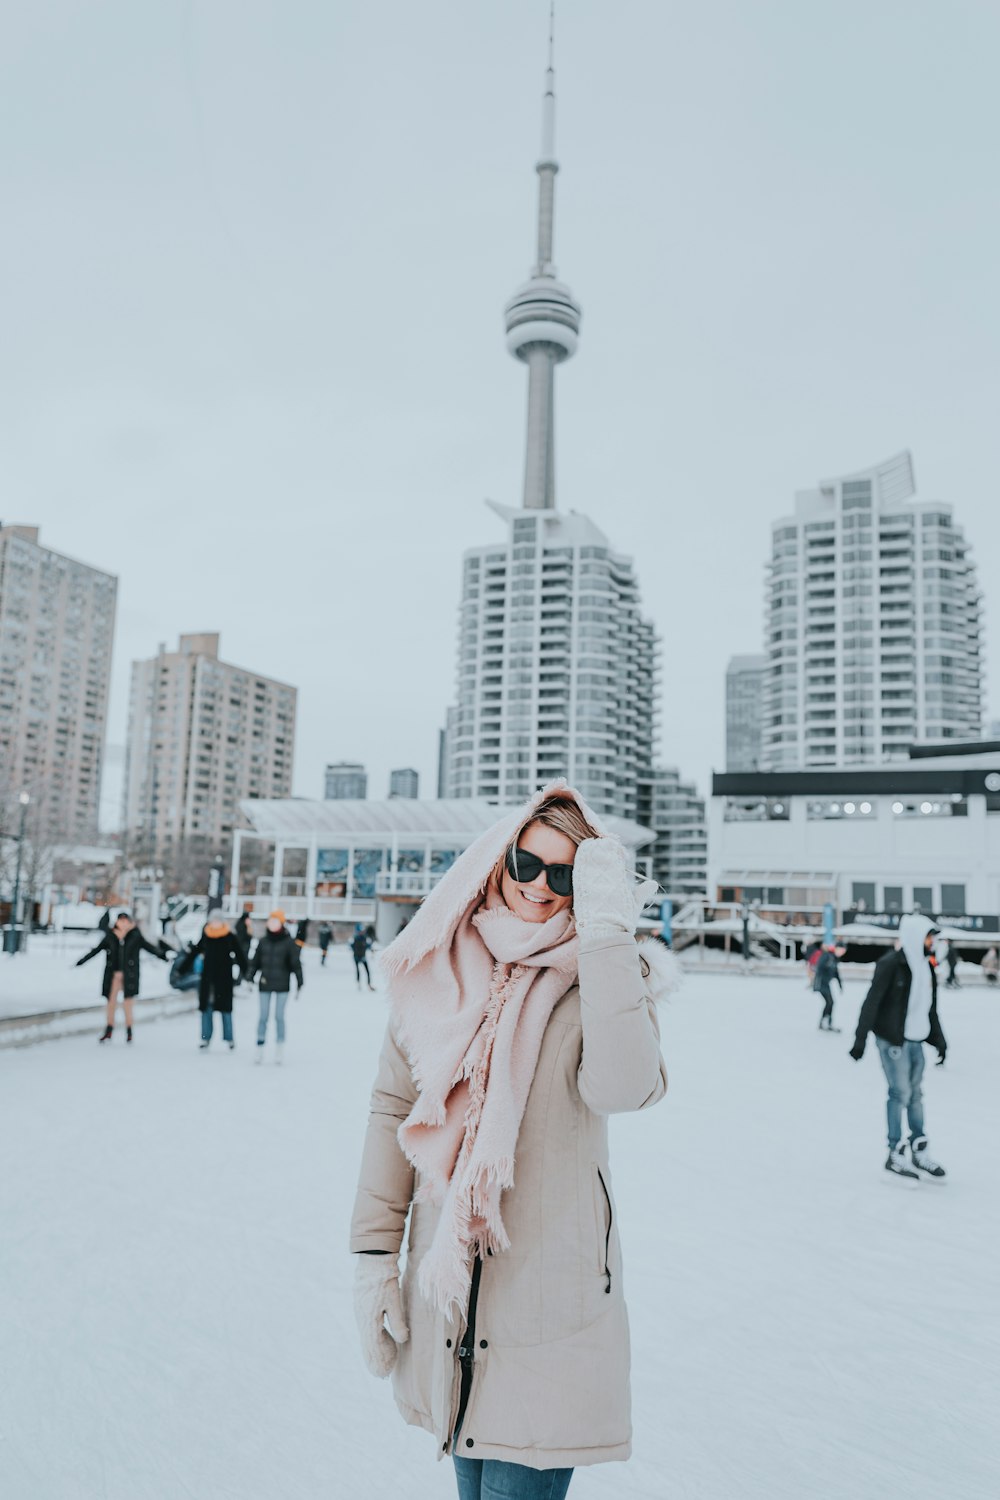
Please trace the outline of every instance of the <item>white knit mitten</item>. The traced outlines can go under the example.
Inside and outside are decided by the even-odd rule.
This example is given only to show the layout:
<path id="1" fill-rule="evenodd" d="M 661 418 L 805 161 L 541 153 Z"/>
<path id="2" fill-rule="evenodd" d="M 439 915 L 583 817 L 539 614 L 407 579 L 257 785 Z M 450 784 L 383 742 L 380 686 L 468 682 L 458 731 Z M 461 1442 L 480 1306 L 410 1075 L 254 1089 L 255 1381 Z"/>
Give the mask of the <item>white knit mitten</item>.
<path id="1" fill-rule="evenodd" d="M 398 1271 L 397 1256 L 390 1254 L 360 1254 L 356 1255 L 354 1295 L 354 1310 L 364 1359 L 370 1373 L 382 1379 L 391 1373 L 397 1359 L 397 1346 L 409 1340 L 409 1331 L 404 1314 Z"/>
<path id="2" fill-rule="evenodd" d="M 600 941 L 625 933 L 632 935 L 644 906 L 656 890 L 656 883 L 648 879 L 637 884 L 629 868 L 626 850 L 615 838 L 595 838 L 583 841 L 578 847 L 573 868 L 574 910 L 575 923 L 581 938 L 590 941 Z"/>

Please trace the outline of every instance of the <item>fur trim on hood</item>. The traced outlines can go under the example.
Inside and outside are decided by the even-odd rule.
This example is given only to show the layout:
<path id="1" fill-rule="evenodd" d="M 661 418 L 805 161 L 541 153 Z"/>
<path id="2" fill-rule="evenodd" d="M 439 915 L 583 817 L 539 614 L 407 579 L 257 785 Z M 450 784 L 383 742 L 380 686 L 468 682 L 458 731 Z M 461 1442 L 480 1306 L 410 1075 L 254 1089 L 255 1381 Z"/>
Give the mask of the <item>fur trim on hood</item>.
<path id="1" fill-rule="evenodd" d="M 653 1001 L 660 1002 L 681 988 L 683 980 L 683 972 L 675 955 L 657 938 L 645 938 L 638 943 L 639 952 L 647 971 L 646 976 L 649 986 L 649 992 Z"/>

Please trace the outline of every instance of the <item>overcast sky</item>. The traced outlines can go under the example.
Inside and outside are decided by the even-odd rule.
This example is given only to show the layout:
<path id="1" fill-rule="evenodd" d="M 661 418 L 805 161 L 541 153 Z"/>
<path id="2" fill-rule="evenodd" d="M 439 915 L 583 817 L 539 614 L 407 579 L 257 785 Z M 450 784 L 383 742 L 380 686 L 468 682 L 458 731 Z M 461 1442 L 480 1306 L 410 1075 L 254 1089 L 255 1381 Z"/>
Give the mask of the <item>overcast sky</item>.
<path id="1" fill-rule="evenodd" d="M 373 796 L 385 795 L 390 766 L 414 765 L 433 794 L 438 726 L 452 697 L 461 551 L 504 535 L 482 500 L 520 501 L 527 374 L 504 352 L 501 307 L 531 266 L 547 0 L 142 0 L 40 0 L 5 11 L 0 62 L 3 323 L 0 335 L 0 518 L 41 525 L 44 543 L 120 575 L 110 743 L 124 742 L 129 662 L 186 631 L 221 630 L 224 657 L 300 687 L 295 792 L 320 796 L 326 759 L 365 760 Z M 579 353 L 557 375 L 559 505 L 588 513 L 638 565 L 645 606 L 665 639 L 661 757 L 705 786 L 723 756 L 723 671 L 730 653 L 759 649 L 769 522 L 789 509 L 794 490 L 912 448 L 920 498 L 951 501 L 976 550 L 987 602 L 988 657 L 995 656 L 1000 537 L 997 474 L 1000 226 L 996 172 L 1000 6 L 993 0 L 603 0 L 561 0 L 557 22 L 558 150 L 556 262 L 585 310 Z M 109 768 L 105 817 L 115 822 L 120 772 Z"/>

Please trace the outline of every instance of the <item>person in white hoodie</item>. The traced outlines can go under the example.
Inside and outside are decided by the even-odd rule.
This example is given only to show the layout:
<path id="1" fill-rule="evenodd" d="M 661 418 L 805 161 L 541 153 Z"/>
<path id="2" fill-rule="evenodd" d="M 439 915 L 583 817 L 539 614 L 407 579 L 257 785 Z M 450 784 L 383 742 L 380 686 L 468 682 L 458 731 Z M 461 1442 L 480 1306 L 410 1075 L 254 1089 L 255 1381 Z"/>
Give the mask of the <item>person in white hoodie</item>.
<path id="1" fill-rule="evenodd" d="M 933 953 L 937 929 L 929 919 L 914 913 L 901 918 L 899 945 L 878 961 L 870 988 L 861 1010 L 851 1057 L 858 1061 L 863 1056 L 868 1032 L 874 1033 L 888 1087 L 887 1113 L 889 1154 L 885 1163 L 886 1170 L 905 1179 L 945 1180 L 945 1169 L 930 1156 L 924 1126 L 922 1083 L 925 1041 L 938 1051 L 938 1065 L 945 1062 L 947 1044 L 937 1014 L 937 982 Z M 903 1137 L 902 1115 L 905 1110 L 909 1132 L 909 1153 Z"/>

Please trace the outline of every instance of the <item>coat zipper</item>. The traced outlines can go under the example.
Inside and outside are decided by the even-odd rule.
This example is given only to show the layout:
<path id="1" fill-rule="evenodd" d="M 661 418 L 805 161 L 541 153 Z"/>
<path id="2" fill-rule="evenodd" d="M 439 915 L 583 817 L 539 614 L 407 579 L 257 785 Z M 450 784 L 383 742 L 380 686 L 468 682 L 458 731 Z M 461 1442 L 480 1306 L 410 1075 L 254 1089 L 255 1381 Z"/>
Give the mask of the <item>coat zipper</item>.
<path id="1" fill-rule="evenodd" d="M 610 1267 L 610 1239 L 613 1223 L 613 1212 L 610 1197 L 601 1171 L 598 1166 L 597 1173 L 607 1207 L 607 1228 L 605 1237 L 604 1256 L 604 1273 L 606 1277 L 606 1293 L 610 1295 L 612 1282 Z"/>
<path id="2" fill-rule="evenodd" d="M 478 1255 L 473 1265 L 465 1330 L 458 1352 L 461 1371 L 459 1405 L 452 1436 L 452 1448 L 455 1449 L 466 1412 L 471 1392 L 474 1370 L 474 1351 L 477 1307 L 482 1267 L 482 1261 Z"/>

